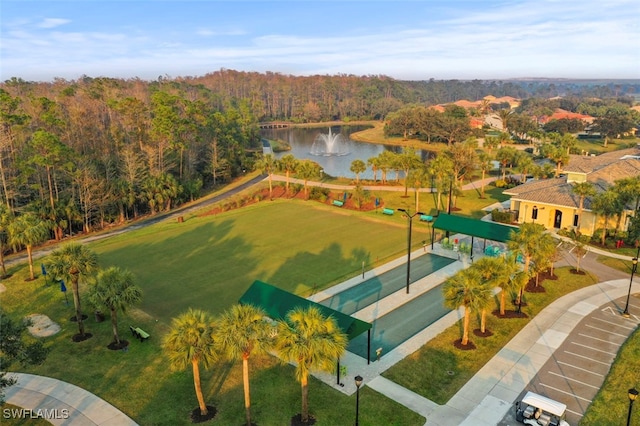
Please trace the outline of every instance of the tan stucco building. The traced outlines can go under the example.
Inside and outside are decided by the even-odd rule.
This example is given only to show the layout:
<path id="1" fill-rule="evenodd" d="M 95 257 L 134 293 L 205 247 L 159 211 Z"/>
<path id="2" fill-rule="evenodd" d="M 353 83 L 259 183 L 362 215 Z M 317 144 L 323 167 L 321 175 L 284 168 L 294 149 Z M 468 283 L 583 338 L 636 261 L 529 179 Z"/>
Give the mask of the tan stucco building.
<path id="1" fill-rule="evenodd" d="M 562 177 L 532 181 L 505 191 L 503 193 L 511 196 L 510 209 L 517 212 L 517 223 L 540 223 L 548 229 L 576 229 L 578 222 L 580 197 L 572 193 L 572 184 L 579 182 L 591 182 L 598 193 L 604 191 L 617 180 L 634 176 L 640 176 L 640 145 L 634 148 L 616 151 L 596 156 L 571 155 L 568 164 L 562 168 Z M 599 228 L 604 226 L 603 219 L 591 211 L 591 197 L 584 199 L 584 208 L 579 230 L 582 234 L 591 235 Z M 630 219 L 634 214 L 633 206 L 627 206 L 621 219 L 621 229 L 626 230 Z M 610 218 L 607 228 L 616 227 L 616 218 Z"/>

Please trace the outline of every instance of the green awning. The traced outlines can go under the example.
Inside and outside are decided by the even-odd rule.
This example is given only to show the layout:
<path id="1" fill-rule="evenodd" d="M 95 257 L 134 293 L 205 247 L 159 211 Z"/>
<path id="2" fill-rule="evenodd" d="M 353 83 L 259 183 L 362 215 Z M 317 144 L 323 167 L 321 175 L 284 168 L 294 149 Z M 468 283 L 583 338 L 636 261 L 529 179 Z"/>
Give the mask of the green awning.
<path id="1" fill-rule="evenodd" d="M 269 317 L 275 320 L 285 318 L 287 313 L 296 307 L 306 308 L 310 306 L 316 306 L 326 317 L 331 316 L 337 321 L 338 325 L 347 336 L 351 340 L 371 328 L 371 324 L 301 297 L 278 288 L 266 283 L 256 280 L 238 301 L 242 304 L 252 304 L 260 307 L 264 309 Z"/>
<path id="2" fill-rule="evenodd" d="M 505 242 L 509 240 L 509 236 L 512 231 L 519 232 L 519 228 L 502 224 L 446 214 L 441 213 L 437 217 L 433 225 L 434 228 L 461 234 L 487 239 L 492 241 Z"/>

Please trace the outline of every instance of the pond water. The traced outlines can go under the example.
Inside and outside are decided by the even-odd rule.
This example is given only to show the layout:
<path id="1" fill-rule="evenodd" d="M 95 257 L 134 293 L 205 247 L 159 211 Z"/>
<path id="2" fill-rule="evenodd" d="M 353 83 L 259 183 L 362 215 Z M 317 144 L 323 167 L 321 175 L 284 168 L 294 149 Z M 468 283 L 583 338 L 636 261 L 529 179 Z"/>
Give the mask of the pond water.
<path id="1" fill-rule="evenodd" d="M 319 164 L 323 168 L 323 173 L 336 177 L 354 178 L 355 174 L 349 170 L 352 162 L 357 158 L 367 163 L 368 158 L 377 157 L 382 151 L 402 152 L 402 147 L 358 142 L 350 139 L 350 134 L 369 128 L 365 126 L 333 126 L 324 128 L 299 128 L 265 129 L 261 130 L 261 136 L 267 139 L 284 141 L 291 146 L 291 150 L 273 154 L 278 159 L 289 153 L 293 155 L 298 159 L 309 159 Z M 359 176 L 364 179 L 373 179 L 373 171 L 368 167 L 366 172 Z M 424 159 L 428 158 L 433 154 L 424 150 L 417 153 Z M 331 147 L 319 139 L 331 139 Z"/>

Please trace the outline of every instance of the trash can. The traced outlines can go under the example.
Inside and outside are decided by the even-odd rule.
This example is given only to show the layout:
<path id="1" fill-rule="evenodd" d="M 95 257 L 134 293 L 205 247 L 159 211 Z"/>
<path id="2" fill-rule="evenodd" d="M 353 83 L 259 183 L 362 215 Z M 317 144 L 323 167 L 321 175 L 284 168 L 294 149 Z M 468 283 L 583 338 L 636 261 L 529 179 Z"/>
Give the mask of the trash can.
<path id="1" fill-rule="evenodd" d="M 95 318 L 96 322 L 102 322 L 105 320 L 105 316 L 101 311 L 97 310 L 95 312 Z"/>

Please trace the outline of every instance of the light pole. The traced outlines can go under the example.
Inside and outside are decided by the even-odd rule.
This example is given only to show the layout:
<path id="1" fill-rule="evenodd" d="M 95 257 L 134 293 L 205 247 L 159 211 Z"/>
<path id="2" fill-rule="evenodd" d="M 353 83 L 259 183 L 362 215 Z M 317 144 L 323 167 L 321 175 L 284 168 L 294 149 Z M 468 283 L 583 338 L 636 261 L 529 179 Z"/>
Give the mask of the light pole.
<path id="1" fill-rule="evenodd" d="M 410 280 L 410 262 L 411 248 L 412 226 L 412 218 L 418 215 L 422 215 L 425 213 L 420 212 L 416 212 L 412 215 L 405 209 L 397 209 L 397 211 L 404 212 L 408 219 L 408 230 L 407 245 L 408 243 L 407 252 L 407 263 L 406 286 L 406 293 L 409 294 Z"/>
<path id="2" fill-rule="evenodd" d="M 362 386 L 363 378 L 359 375 L 357 375 L 354 380 L 355 380 L 356 388 L 357 388 L 356 393 L 356 411 L 355 426 L 359 426 L 359 391 L 361 384 Z"/>
<path id="3" fill-rule="evenodd" d="M 628 311 L 630 296 L 633 279 L 635 273 L 637 269 L 638 261 L 638 257 L 634 257 L 632 260 L 632 267 L 628 293 L 625 308 L 622 314 L 622 316 L 626 317 L 626 318 L 630 317 L 629 311 Z M 640 247 L 639 250 L 640 252 Z"/>
<path id="4" fill-rule="evenodd" d="M 633 402 L 635 401 L 639 393 L 635 388 L 628 389 L 629 406 L 627 422 L 627 426 L 631 426 L 631 418 Z"/>

